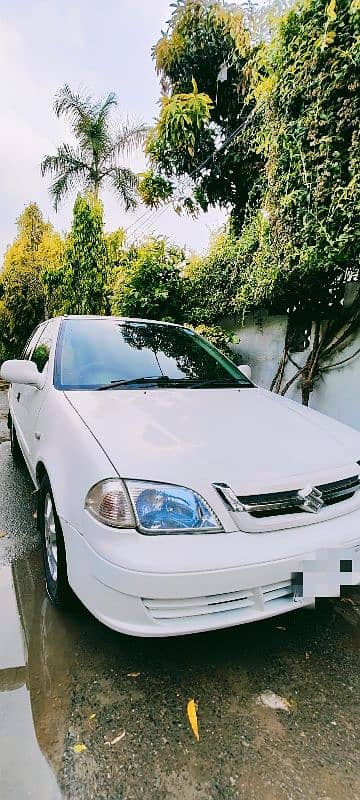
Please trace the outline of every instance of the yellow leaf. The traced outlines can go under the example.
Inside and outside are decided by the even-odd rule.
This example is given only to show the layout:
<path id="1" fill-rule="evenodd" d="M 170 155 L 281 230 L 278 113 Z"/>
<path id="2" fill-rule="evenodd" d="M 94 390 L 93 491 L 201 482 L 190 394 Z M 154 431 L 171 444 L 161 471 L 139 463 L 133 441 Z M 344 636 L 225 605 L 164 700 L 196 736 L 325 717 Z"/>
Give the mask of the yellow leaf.
<path id="1" fill-rule="evenodd" d="M 73 746 L 73 749 L 76 754 L 80 754 L 87 750 L 86 744 L 78 743 Z"/>
<path id="2" fill-rule="evenodd" d="M 91 720 L 95 719 L 96 715 L 97 714 L 93 713 L 89 716 L 89 720 Z"/>
<path id="3" fill-rule="evenodd" d="M 194 734 L 195 738 L 199 741 L 199 735 L 197 715 L 197 705 L 193 699 L 189 699 L 187 706 L 187 714 L 190 725 Z"/>
<path id="4" fill-rule="evenodd" d="M 333 43 L 335 39 L 336 34 L 335 31 L 328 31 L 316 40 L 315 45 L 317 47 L 321 49 L 321 51 L 324 51 L 328 45 Z"/>
<path id="5" fill-rule="evenodd" d="M 3 531 L 0 531 L 0 538 L 3 538 L 7 536 L 7 533 Z"/>
<path id="6" fill-rule="evenodd" d="M 360 11 L 360 0 L 352 0 L 350 7 L 350 13 L 356 13 Z"/>
<path id="7" fill-rule="evenodd" d="M 334 42 L 336 36 L 336 32 L 333 30 L 329 31 L 328 31 L 326 35 L 326 44 L 330 44 Z"/>
<path id="8" fill-rule="evenodd" d="M 139 677 L 141 673 L 139 672 L 131 672 L 127 673 L 128 678 L 129 677 L 133 677 L 134 678 Z"/>
<path id="9" fill-rule="evenodd" d="M 337 17 L 336 12 L 336 0 L 330 0 L 330 1 L 326 9 L 327 16 L 330 21 L 335 21 Z"/>

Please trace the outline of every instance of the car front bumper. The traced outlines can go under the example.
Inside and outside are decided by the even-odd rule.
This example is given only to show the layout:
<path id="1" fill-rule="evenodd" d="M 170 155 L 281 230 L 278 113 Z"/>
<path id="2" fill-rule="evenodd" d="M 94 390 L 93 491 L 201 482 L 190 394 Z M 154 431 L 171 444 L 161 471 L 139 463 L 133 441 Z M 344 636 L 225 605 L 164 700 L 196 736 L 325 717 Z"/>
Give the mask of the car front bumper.
<path id="1" fill-rule="evenodd" d="M 127 532 L 127 545 L 119 562 L 118 550 L 111 560 L 92 546 L 89 541 L 65 520 L 61 520 L 66 548 L 69 582 L 75 593 L 93 615 L 110 628 L 129 635 L 155 637 L 182 635 L 228 627 L 259 620 L 313 605 L 315 598 L 294 596 L 293 575 L 302 571 L 304 562 L 316 561 L 321 553 L 332 549 L 342 559 L 348 553 L 360 556 L 360 511 L 317 525 L 286 532 L 287 547 L 279 557 L 279 546 L 271 548 L 270 537 L 278 545 L 283 533 L 265 534 L 267 547 L 262 547 L 263 535 L 247 534 L 240 563 L 239 558 L 239 532 L 209 538 L 205 551 L 204 568 L 200 569 L 196 552 L 204 548 L 204 536 L 196 537 L 192 563 L 186 565 L 175 555 L 180 542 L 178 537 L 152 537 L 153 549 L 162 548 L 163 554 L 158 570 L 154 562 L 134 568 L 131 556 L 132 540 L 139 536 L 136 532 Z M 360 583 L 360 572 L 344 576 L 347 585 Z M 115 547 L 117 533 L 110 532 Z M 105 528 L 100 525 L 99 543 Z M 146 537 L 146 546 L 151 546 L 150 537 Z M 268 558 L 272 549 L 274 558 Z"/>

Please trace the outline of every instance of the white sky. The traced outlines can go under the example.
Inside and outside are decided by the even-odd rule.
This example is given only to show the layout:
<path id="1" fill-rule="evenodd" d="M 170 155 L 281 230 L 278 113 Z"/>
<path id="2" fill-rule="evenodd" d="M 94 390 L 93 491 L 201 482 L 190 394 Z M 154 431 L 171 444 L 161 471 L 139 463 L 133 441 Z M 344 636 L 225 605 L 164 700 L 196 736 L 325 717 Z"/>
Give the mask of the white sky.
<path id="1" fill-rule="evenodd" d="M 70 138 L 66 124 L 55 117 L 52 109 L 55 92 L 67 81 L 73 89 L 83 88 L 96 98 L 113 90 L 118 95 L 118 113 L 129 114 L 148 123 L 152 122 L 156 114 L 160 90 L 150 51 L 170 15 L 169 0 L 36 0 L 0 0 L 0 86 L 1 108 L 0 143 L 0 257 L 15 235 L 15 220 L 28 202 L 37 202 L 44 214 L 59 231 L 70 227 L 74 196 L 66 199 L 57 215 L 52 208 L 48 192 L 49 179 L 40 177 L 40 163 L 44 155 L 55 153 L 57 145 Z M 166 235 L 174 241 L 191 249 L 202 250 L 207 246 L 210 232 L 218 227 L 226 216 L 219 210 L 214 210 L 194 221 L 185 216 L 180 218 L 170 207 L 152 222 L 148 230 Z M 129 227 L 145 211 L 140 207 L 132 214 L 125 214 L 113 196 L 104 193 L 105 223 L 108 231 L 120 226 Z M 138 158 L 131 164 L 136 169 L 141 169 L 144 163 Z"/>

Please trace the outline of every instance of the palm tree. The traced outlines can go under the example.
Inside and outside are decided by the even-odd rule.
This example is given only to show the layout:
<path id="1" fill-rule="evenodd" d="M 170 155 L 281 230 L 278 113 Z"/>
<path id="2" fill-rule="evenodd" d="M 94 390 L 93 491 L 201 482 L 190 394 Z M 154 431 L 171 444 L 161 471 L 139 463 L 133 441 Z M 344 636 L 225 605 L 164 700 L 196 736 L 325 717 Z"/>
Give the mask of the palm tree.
<path id="1" fill-rule="evenodd" d="M 114 92 L 95 104 L 90 96 L 84 97 L 70 89 L 67 83 L 56 95 L 54 109 L 57 117 L 68 117 L 77 142 L 77 147 L 64 143 L 58 147 L 56 155 L 45 157 L 41 164 L 41 175 L 49 174 L 55 179 L 50 188 L 50 192 L 56 210 L 64 197 L 79 184 L 86 190 L 91 190 L 97 197 L 100 188 L 106 185 L 111 186 L 120 197 L 127 210 L 135 206 L 138 181 L 136 174 L 127 167 L 118 165 L 121 154 L 129 154 L 143 143 L 147 130 L 144 124 L 132 124 L 128 121 L 114 129 L 109 119 L 110 111 L 118 103 Z"/>

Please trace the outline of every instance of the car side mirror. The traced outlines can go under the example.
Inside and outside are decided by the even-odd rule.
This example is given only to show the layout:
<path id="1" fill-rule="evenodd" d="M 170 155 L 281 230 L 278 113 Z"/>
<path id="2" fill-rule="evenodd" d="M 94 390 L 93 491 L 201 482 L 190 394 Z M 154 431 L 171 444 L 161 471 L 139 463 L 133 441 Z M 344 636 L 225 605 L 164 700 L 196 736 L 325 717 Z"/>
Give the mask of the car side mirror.
<path id="1" fill-rule="evenodd" d="M 245 364 L 243 365 L 238 365 L 238 368 L 241 373 L 247 378 L 250 380 L 251 380 L 252 370 L 250 366 Z"/>
<path id="2" fill-rule="evenodd" d="M 17 383 L 35 386 L 37 388 L 42 388 L 44 381 L 44 377 L 38 370 L 34 362 L 21 359 L 6 360 L 1 366 L 0 377 L 5 381 L 9 383 Z"/>

